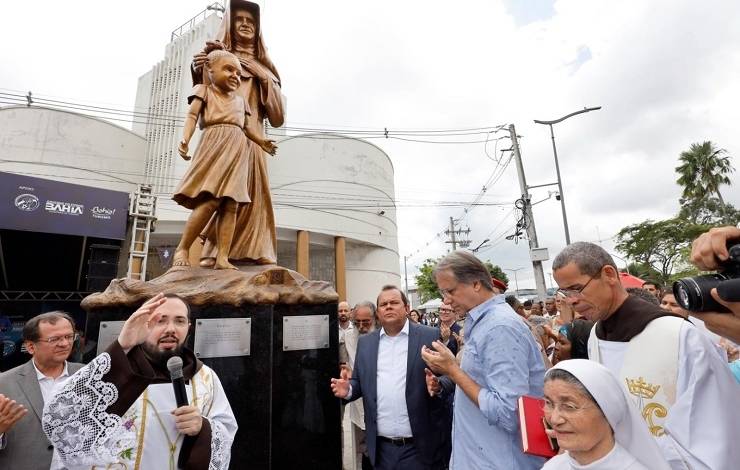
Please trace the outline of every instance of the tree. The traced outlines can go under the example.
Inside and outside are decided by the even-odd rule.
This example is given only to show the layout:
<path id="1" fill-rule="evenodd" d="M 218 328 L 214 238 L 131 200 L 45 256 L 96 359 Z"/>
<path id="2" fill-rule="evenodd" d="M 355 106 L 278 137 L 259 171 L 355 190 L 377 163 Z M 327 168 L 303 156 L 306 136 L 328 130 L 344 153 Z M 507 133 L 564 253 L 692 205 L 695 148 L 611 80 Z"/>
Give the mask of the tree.
<path id="1" fill-rule="evenodd" d="M 439 258 L 435 260 L 431 259 L 426 259 L 423 264 L 419 269 L 419 273 L 415 277 L 417 287 L 421 302 L 424 303 L 433 299 L 442 297 L 432 276 L 434 268 L 439 260 Z M 493 264 L 489 261 L 485 261 L 484 264 L 492 277 L 499 279 L 508 285 L 509 280 L 503 270 L 498 266 Z"/>
<path id="2" fill-rule="evenodd" d="M 649 265 L 659 273 L 661 282 L 667 282 L 675 269 L 683 270 L 688 267 L 688 257 L 691 241 L 709 228 L 704 225 L 695 224 L 679 217 L 655 222 L 651 220 L 625 227 L 617 234 L 617 242 L 616 249 L 624 253 L 639 264 Z"/>
<path id="3" fill-rule="evenodd" d="M 649 264 L 641 263 L 630 263 L 627 268 L 630 274 L 644 280 L 651 279 L 662 279 L 663 277 L 662 273 L 658 271 Z"/>
<path id="4" fill-rule="evenodd" d="M 709 196 L 701 199 L 689 198 L 690 199 L 680 198 L 681 208 L 678 217 L 686 219 L 696 224 L 715 225 L 734 225 L 740 218 L 740 212 L 733 205 L 728 203 L 722 204 L 718 198 Z"/>
<path id="5" fill-rule="evenodd" d="M 509 282 L 509 278 L 505 273 L 502 268 L 497 265 L 493 265 L 490 261 L 485 261 L 484 264 L 491 275 L 493 277 L 503 282 L 508 286 Z"/>
<path id="6" fill-rule="evenodd" d="M 702 200 L 712 195 L 716 195 L 721 207 L 725 204 L 719 189 L 722 184 L 730 186 L 731 182 L 728 175 L 732 173 L 734 169 L 730 161 L 730 157 L 726 155 L 726 150 L 718 148 L 710 141 L 706 141 L 700 144 L 696 143 L 691 144 L 690 149 L 681 153 L 679 159 L 680 165 L 674 169 L 679 175 L 677 183 L 683 187 L 682 198 L 686 200 Z"/>
<path id="7" fill-rule="evenodd" d="M 423 303 L 436 298 L 441 298 L 441 295 L 433 278 L 432 274 L 438 260 L 434 260 L 430 258 L 425 260 L 423 264 L 419 269 L 419 274 L 415 275 L 415 279 L 420 300 Z"/>

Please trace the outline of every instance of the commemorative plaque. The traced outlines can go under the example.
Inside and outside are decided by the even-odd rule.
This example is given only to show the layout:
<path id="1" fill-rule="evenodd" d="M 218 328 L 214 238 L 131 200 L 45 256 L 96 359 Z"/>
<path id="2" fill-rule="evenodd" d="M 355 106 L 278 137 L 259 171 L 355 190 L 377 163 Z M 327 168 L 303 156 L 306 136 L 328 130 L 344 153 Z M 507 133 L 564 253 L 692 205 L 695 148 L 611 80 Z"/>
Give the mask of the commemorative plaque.
<path id="1" fill-rule="evenodd" d="M 289 351 L 319 349 L 329 348 L 329 315 L 313 315 L 311 316 L 287 316 L 283 318 L 283 351 Z"/>
<path id="2" fill-rule="evenodd" d="M 197 319 L 194 338 L 194 351 L 197 358 L 207 358 L 245 356 L 250 356 L 251 334 L 251 318 L 214 318 L 210 319 Z"/>

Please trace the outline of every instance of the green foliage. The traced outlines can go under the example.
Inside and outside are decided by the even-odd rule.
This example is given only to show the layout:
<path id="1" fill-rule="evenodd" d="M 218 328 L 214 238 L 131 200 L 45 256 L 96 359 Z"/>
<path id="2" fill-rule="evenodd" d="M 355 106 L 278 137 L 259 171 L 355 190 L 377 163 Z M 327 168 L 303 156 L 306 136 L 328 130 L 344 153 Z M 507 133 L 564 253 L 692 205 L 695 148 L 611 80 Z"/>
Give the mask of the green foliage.
<path id="1" fill-rule="evenodd" d="M 624 253 L 635 262 L 630 265 L 630 271 L 641 278 L 654 278 L 668 285 L 677 278 L 695 275 L 698 271 L 689 263 L 690 245 L 694 239 L 714 225 L 734 225 L 740 218 L 740 212 L 732 205 L 724 202 L 720 190 L 721 185 L 731 185 L 730 175 L 734 170 L 727 152 L 710 141 L 699 143 L 693 143 L 688 150 L 681 153 L 679 157 L 679 165 L 675 169 L 678 175 L 677 182 L 683 189 L 680 201 L 681 209 L 676 217 L 660 221 L 647 220 L 643 222 L 625 227 L 618 233 L 616 249 Z"/>
<path id="2" fill-rule="evenodd" d="M 415 277 L 416 283 L 421 303 L 423 303 L 436 298 L 441 298 L 441 295 L 433 278 L 432 273 L 438 260 L 426 259 L 421 267 L 420 266 L 419 273 Z"/>
<path id="3" fill-rule="evenodd" d="M 680 198 L 681 208 L 678 217 L 686 219 L 693 223 L 709 225 L 734 225 L 740 218 L 740 212 L 731 204 L 727 203 L 723 203 L 717 198 L 709 196 L 701 199 L 691 198 Z"/>
<path id="4" fill-rule="evenodd" d="M 617 242 L 616 249 L 626 254 L 628 258 L 635 260 L 638 264 L 647 265 L 656 270 L 662 282 L 667 282 L 675 269 L 683 270 L 688 269 L 688 250 L 692 240 L 708 229 L 705 225 L 695 224 L 679 217 L 656 222 L 651 220 L 625 227 L 617 234 Z"/>
<path id="5" fill-rule="evenodd" d="M 662 273 L 657 270 L 650 265 L 643 263 L 630 263 L 628 266 L 629 273 L 639 278 L 644 280 L 653 279 L 657 281 L 664 282 Z"/>
<path id="6" fill-rule="evenodd" d="M 706 141 L 700 144 L 696 143 L 691 144 L 690 149 L 681 153 L 679 159 L 680 165 L 675 169 L 679 176 L 677 183 L 683 187 L 682 199 L 701 201 L 712 195 L 716 195 L 721 205 L 725 205 L 719 189 L 722 184 L 730 186 L 731 182 L 728 175 L 735 171 L 725 150 L 718 148 L 710 141 Z"/>
<path id="7" fill-rule="evenodd" d="M 426 259 L 423 264 L 419 269 L 419 273 L 415 277 L 417 287 L 421 302 L 423 303 L 436 298 L 441 298 L 441 295 L 434 280 L 432 275 L 434 268 L 439 260 L 439 258 L 435 260 L 431 259 Z M 484 264 L 491 275 L 507 284 L 509 280 L 503 270 L 498 266 L 493 264 L 489 261 L 485 261 Z"/>
<path id="8" fill-rule="evenodd" d="M 490 261 L 485 261 L 484 264 L 488 270 L 492 277 L 494 277 L 508 285 L 509 283 L 509 278 L 505 273 L 502 268 L 497 265 L 493 265 Z"/>

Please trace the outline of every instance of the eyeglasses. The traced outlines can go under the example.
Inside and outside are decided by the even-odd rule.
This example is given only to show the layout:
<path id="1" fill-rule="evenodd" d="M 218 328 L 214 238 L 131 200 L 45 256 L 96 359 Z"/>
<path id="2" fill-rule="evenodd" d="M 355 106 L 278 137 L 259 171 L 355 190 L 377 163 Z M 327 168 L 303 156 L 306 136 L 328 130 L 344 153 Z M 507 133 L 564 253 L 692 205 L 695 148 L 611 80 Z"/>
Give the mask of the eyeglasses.
<path id="1" fill-rule="evenodd" d="M 459 285 L 459 283 L 449 289 L 445 289 L 439 288 L 439 291 L 442 297 L 448 297 L 452 296 Z"/>
<path id="2" fill-rule="evenodd" d="M 189 320 L 184 317 L 173 317 L 172 321 L 176 327 L 183 328 L 189 326 Z M 170 323 L 170 319 L 164 317 L 160 317 L 156 322 L 156 326 L 165 326 Z"/>
<path id="3" fill-rule="evenodd" d="M 76 334 L 71 334 L 60 336 L 53 336 L 48 338 L 35 340 L 36 342 L 47 343 L 51 345 L 57 345 L 60 341 L 65 340 L 69 342 L 73 342 L 78 339 L 79 335 L 75 333 Z"/>
<path id="4" fill-rule="evenodd" d="M 374 320 L 368 319 L 365 320 L 355 320 L 353 323 L 358 326 L 364 326 L 362 325 L 368 326 L 372 324 Z"/>
<path id="5" fill-rule="evenodd" d="M 554 403 L 546 399 L 542 408 L 545 414 L 552 414 L 556 409 L 562 415 L 567 417 L 575 415 L 581 411 L 591 408 L 593 408 L 596 406 L 592 404 L 588 404 L 581 406 L 569 402 L 561 403 Z"/>
<path id="6" fill-rule="evenodd" d="M 585 285 L 578 289 L 564 288 L 560 288 L 555 292 L 560 294 L 566 298 L 579 298 L 583 296 L 582 292 L 586 289 L 586 288 L 595 278 L 600 277 L 601 271 L 588 280 Z"/>

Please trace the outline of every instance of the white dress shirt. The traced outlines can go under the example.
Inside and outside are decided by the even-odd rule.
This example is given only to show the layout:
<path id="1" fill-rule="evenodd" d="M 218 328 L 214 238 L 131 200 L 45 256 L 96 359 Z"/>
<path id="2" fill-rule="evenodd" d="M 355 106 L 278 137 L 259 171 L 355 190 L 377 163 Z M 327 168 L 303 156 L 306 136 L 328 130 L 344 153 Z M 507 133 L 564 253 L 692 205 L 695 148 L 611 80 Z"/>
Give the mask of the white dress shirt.
<path id="1" fill-rule="evenodd" d="M 34 360 L 32 363 L 36 372 L 37 377 L 44 402 L 45 405 L 52 395 L 54 388 L 58 385 L 60 385 L 67 381 L 69 377 L 67 360 L 65 362 L 62 374 L 55 379 L 44 375 L 37 367 Z"/>
<path id="2" fill-rule="evenodd" d="M 409 419 L 405 393 L 407 368 L 409 327 L 407 319 L 403 328 L 396 336 L 389 336 L 383 328 L 380 332 L 377 365 L 377 435 L 390 438 L 412 437 L 412 433 Z"/>
<path id="3" fill-rule="evenodd" d="M 348 321 L 348 325 L 346 328 L 342 328 L 340 324 L 338 327 L 339 333 L 339 343 L 341 344 L 345 342 L 345 334 L 350 330 L 354 329 L 354 324 L 350 321 Z"/>

